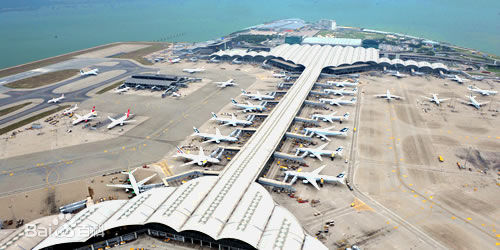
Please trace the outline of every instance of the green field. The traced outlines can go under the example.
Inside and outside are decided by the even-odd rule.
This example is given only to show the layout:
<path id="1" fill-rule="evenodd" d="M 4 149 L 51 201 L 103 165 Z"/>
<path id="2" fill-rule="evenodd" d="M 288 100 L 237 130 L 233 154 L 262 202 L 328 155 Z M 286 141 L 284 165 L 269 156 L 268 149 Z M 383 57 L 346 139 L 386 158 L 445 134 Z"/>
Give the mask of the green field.
<path id="1" fill-rule="evenodd" d="M 336 38 L 343 38 L 360 39 L 364 40 L 366 39 L 370 39 L 374 40 L 381 39 L 385 38 L 385 35 L 381 34 L 372 33 L 368 33 L 359 31 L 346 31 L 338 32 L 327 30 L 322 30 L 315 35 L 317 36 L 321 36 L 332 35 Z"/>
<path id="2" fill-rule="evenodd" d="M 167 43 L 152 43 L 151 46 L 127 53 L 114 56 L 114 58 L 129 59 L 135 60 L 136 61 L 144 65 L 151 65 L 154 64 L 150 62 L 143 58 L 145 56 L 154 52 L 162 50 L 167 48 L 169 44 Z"/>
<path id="3" fill-rule="evenodd" d="M 112 84 L 102 89 L 95 93 L 98 94 L 99 94 L 99 95 L 104 93 L 121 85 L 124 83 L 124 79 L 123 81 L 120 81 Z"/>
<path id="4" fill-rule="evenodd" d="M 16 129 L 23 126 L 40 119 L 46 116 L 50 115 L 59 111 L 67 108 L 71 106 L 69 105 L 64 105 L 44 112 L 30 117 L 28 118 L 2 128 L 0 128 L 0 135 L 4 134 L 8 132 Z"/>
<path id="5" fill-rule="evenodd" d="M 12 112 L 13 112 L 22 108 L 26 106 L 31 104 L 33 102 L 28 102 L 24 103 L 7 108 L 3 109 L 0 110 L 0 117 Z"/>
<path id="6" fill-rule="evenodd" d="M 35 88 L 55 83 L 69 78 L 78 74 L 79 70 L 77 69 L 66 69 L 68 70 L 55 71 L 23 79 L 6 84 L 4 86 L 11 88 L 24 89 L 28 89 Z"/>

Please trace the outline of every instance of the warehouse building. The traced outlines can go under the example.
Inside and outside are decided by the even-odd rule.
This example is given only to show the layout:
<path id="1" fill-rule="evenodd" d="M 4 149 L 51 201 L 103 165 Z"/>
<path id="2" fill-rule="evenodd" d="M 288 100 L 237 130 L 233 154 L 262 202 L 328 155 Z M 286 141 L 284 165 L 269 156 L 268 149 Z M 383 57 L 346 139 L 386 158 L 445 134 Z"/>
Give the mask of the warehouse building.
<path id="1" fill-rule="evenodd" d="M 139 75 L 134 75 L 129 78 L 125 80 L 124 85 L 131 88 L 145 88 L 152 89 L 154 88 L 160 90 L 165 90 L 172 86 L 177 86 L 178 84 L 187 81 L 186 77 L 174 76 L 175 75 L 153 74 L 141 74 Z"/>

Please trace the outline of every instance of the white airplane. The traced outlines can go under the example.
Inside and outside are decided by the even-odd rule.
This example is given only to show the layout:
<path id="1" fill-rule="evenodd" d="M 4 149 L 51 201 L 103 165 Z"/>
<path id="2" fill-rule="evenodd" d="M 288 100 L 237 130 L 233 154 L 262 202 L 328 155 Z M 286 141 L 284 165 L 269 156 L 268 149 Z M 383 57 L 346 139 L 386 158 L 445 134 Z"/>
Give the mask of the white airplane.
<path id="1" fill-rule="evenodd" d="M 285 78 L 288 76 L 284 73 L 273 73 L 273 77 L 278 78 Z"/>
<path id="2" fill-rule="evenodd" d="M 234 79 L 229 79 L 228 81 L 222 82 L 215 82 L 216 85 L 217 83 L 217 87 L 224 88 L 230 86 L 235 86 L 239 85 L 235 82 L 234 83 Z"/>
<path id="3" fill-rule="evenodd" d="M 262 68 L 267 69 L 271 69 L 272 67 L 271 66 L 267 64 L 268 60 L 265 60 L 261 65 Z"/>
<path id="4" fill-rule="evenodd" d="M 284 182 L 286 182 L 289 176 L 293 177 L 290 183 L 290 184 L 294 184 L 298 178 L 303 179 L 303 183 L 309 183 L 313 185 L 316 189 L 320 190 L 320 189 L 317 183 L 318 181 L 328 183 L 336 183 L 345 184 L 345 177 L 346 179 L 345 173 L 338 174 L 335 178 L 334 176 L 322 175 L 318 174 L 324 169 L 325 165 L 322 166 L 316 169 L 311 172 L 287 171 L 285 171 L 285 175 Z"/>
<path id="5" fill-rule="evenodd" d="M 97 69 L 87 70 L 89 71 L 80 70 L 80 75 L 82 76 L 97 75 L 98 75 L 99 70 L 96 68 Z"/>
<path id="6" fill-rule="evenodd" d="M 247 101 L 247 104 L 241 103 L 236 102 L 234 99 L 231 99 L 233 106 L 243 109 L 243 112 L 247 112 L 256 111 L 262 112 L 262 111 L 266 110 L 266 106 L 265 108 L 266 103 L 265 101 L 260 103 L 261 104 L 252 104 L 251 102 Z"/>
<path id="7" fill-rule="evenodd" d="M 75 125 L 79 123 L 84 121 L 86 122 L 93 119 L 97 116 L 97 114 L 95 110 L 95 105 L 92 109 L 92 111 L 82 116 L 79 115 L 75 113 L 76 119 L 73 120 L 72 125 Z"/>
<path id="8" fill-rule="evenodd" d="M 323 140 L 325 140 L 332 141 L 326 136 L 347 136 L 348 128 L 344 128 L 338 131 L 335 131 L 329 130 L 333 128 L 334 127 L 330 127 L 328 128 L 305 128 L 305 136 L 312 135 L 310 136 L 315 135 Z"/>
<path id="9" fill-rule="evenodd" d="M 354 81 L 356 82 L 343 81 L 341 82 L 331 81 L 327 81 L 327 84 L 335 85 L 337 87 L 356 87 L 358 84 L 359 80 Z"/>
<path id="10" fill-rule="evenodd" d="M 128 91 L 129 89 L 130 91 L 130 87 L 125 87 L 123 88 L 119 88 L 115 89 L 114 93 L 123 93 Z"/>
<path id="11" fill-rule="evenodd" d="M 169 61 L 171 64 L 178 63 L 182 60 L 179 58 L 175 58 L 173 59 L 169 59 Z"/>
<path id="12" fill-rule="evenodd" d="M 388 91 L 387 89 L 386 94 L 374 95 L 376 97 L 385 99 L 389 101 L 393 99 L 400 100 L 400 99 L 404 99 L 404 98 L 399 96 L 393 95 L 391 94 L 389 90 Z"/>
<path id="13" fill-rule="evenodd" d="M 462 102 L 466 104 L 471 105 L 477 109 L 480 109 L 480 107 L 490 102 L 486 102 L 480 103 L 474 98 L 477 96 L 474 96 L 470 95 L 465 97 L 469 98 L 469 101 L 466 101 L 462 100 Z"/>
<path id="14" fill-rule="evenodd" d="M 136 180 L 133 174 L 137 169 L 137 168 L 133 170 L 129 172 L 122 172 L 122 174 L 127 174 L 130 182 L 130 184 L 107 184 L 107 186 L 111 187 L 115 187 L 128 189 L 132 189 L 135 195 L 136 194 L 137 195 L 143 191 L 149 187 L 147 186 L 153 186 L 151 185 L 143 185 L 158 174 L 155 174 L 144 179 L 138 182 Z"/>
<path id="15" fill-rule="evenodd" d="M 347 112 L 342 116 L 336 116 L 334 115 L 338 112 L 336 111 L 329 115 L 321 114 L 314 114 L 312 115 L 312 119 L 316 120 L 320 119 L 326 122 L 326 121 L 332 123 L 335 121 L 339 121 L 341 124 L 344 120 L 348 120 L 350 114 L 351 113 Z"/>
<path id="16" fill-rule="evenodd" d="M 413 69 L 411 69 L 411 75 L 416 76 L 423 76 L 427 74 L 423 72 L 416 71 Z"/>
<path id="17" fill-rule="evenodd" d="M 190 161 L 181 165 L 182 166 L 190 165 L 193 164 L 197 164 L 198 166 L 202 166 L 206 164 L 207 163 L 211 163 L 216 164 L 220 162 L 220 160 L 216 158 L 209 156 L 205 155 L 202 147 L 200 147 L 199 152 L 199 154 L 188 154 L 184 152 L 178 147 L 176 147 L 177 149 L 177 154 L 173 157 L 181 157 L 190 160 Z"/>
<path id="18" fill-rule="evenodd" d="M 468 81 L 468 80 L 461 78 L 457 75 L 455 75 L 451 78 L 450 79 L 450 80 L 458 82 L 459 84 L 463 84 L 463 83 Z"/>
<path id="19" fill-rule="evenodd" d="M 200 72 L 204 72 L 206 70 L 203 68 L 195 68 L 191 69 L 187 68 L 189 69 L 184 69 L 181 71 L 192 74 Z"/>
<path id="20" fill-rule="evenodd" d="M 398 71 L 391 73 L 391 76 L 394 76 L 398 78 L 402 78 L 408 76 L 405 74 L 403 74 Z"/>
<path id="21" fill-rule="evenodd" d="M 69 115 L 73 113 L 74 113 L 74 110 L 75 112 L 78 108 L 77 104 L 75 104 L 75 106 L 71 108 L 69 108 L 63 111 L 63 115 Z"/>
<path id="22" fill-rule="evenodd" d="M 219 143 L 222 141 L 233 142 L 239 141 L 237 140 L 239 139 L 230 135 L 229 136 L 225 136 L 221 134 L 219 129 L 217 127 L 216 130 L 216 134 L 202 133 L 195 127 L 193 127 L 195 133 L 191 135 L 201 137 L 204 139 L 208 139 L 209 140 L 202 142 L 205 143 L 214 142 L 218 144 Z"/>
<path id="23" fill-rule="evenodd" d="M 333 99 L 321 98 L 318 100 L 322 103 L 327 103 L 331 105 L 335 105 L 339 106 L 346 105 L 350 105 L 355 104 L 357 99 L 355 97 L 350 100 L 344 100 L 342 96 L 341 98 Z"/>
<path id="24" fill-rule="evenodd" d="M 242 64 L 242 61 L 239 61 L 238 58 L 236 58 L 230 63 L 235 64 L 239 64 L 237 65 Z"/>
<path id="25" fill-rule="evenodd" d="M 240 125 L 247 126 L 252 124 L 252 121 L 246 120 L 242 120 L 238 119 L 233 115 L 235 114 L 231 114 L 231 118 L 219 118 L 213 111 L 211 120 L 213 120 L 217 121 L 221 123 L 225 126 L 226 125 L 236 126 Z"/>
<path id="26" fill-rule="evenodd" d="M 308 148 L 300 147 L 296 149 L 296 156 L 300 155 L 302 152 L 304 157 L 308 155 L 311 157 L 315 157 L 322 161 L 322 155 L 336 156 L 337 155 L 342 156 L 343 147 L 336 148 L 338 149 L 334 151 L 330 150 L 325 150 L 324 148 L 330 143 L 328 142 L 324 144 L 315 148 Z"/>
<path id="27" fill-rule="evenodd" d="M 51 99 L 46 102 L 48 103 L 57 103 L 64 99 L 65 99 L 65 97 L 63 93 L 60 97 L 54 98 Z"/>
<path id="28" fill-rule="evenodd" d="M 180 94 L 176 92 L 172 92 L 172 97 L 181 97 L 181 94 Z"/>
<path id="29" fill-rule="evenodd" d="M 440 99 L 438 98 L 438 94 L 431 94 L 432 96 L 432 98 L 427 97 L 423 96 L 422 97 L 430 101 L 430 102 L 434 102 L 435 103 L 439 106 L 441 102 L 448 100 L 449 100 L 449 98 L 445 99 Z"/>
<path id="30" fill-rule="evenodd" d="M 357 92 L 357 87 L 351 90 L 346 90 L 345 88 L 339 89 L 324 89 L 324 93 L 325 92 L 329 94 L 332 94 L 341 96 L 348 95 L 355 95 Z"/>
<path id="31" fill-rule="evenodd" d="M 108 120 L 109 118 L 111 121 L 111 122 L 107 127 L 108 129 L 112 129 L 114 127 L 118 125 L 122 126 L 127 123 L 135 122 L 135 120 L 128 120 L 130 116 L 130 110 L 129 108 L 126 114 L 125 112 L 125 115 L 117 119 L 113 119 L 112 117 L 108 116 Z"/>
<path id="32" fill-rule="evenodd" d="M 253 100 L 258 100 L 262 101 L 263 100 L 273 100 L 275 98 L 274 94 L 268 95 L 270 94 L 260 94 L 260 93 L 258 90 L 256 94 L 247 93 L 245 90 L 241 89 L 242 95 L 247 97 Z"/>
<path id="33" fill-rule="evenodd" d="M 490 90 L 485 90 L 478 88 L 479 87 L 469 85 L 468 88 L 469 90 L 474 92 L 479 93 L 484 96 L 495 95 L 499 92 L 498 91 Z"/>
<path id="34" fill-rule="evenodd" d="M 217 57 L 214 57 L 212 58 L 207 62 L 210 63 L 218 63 L 221 61 L 215 58 Z"/>

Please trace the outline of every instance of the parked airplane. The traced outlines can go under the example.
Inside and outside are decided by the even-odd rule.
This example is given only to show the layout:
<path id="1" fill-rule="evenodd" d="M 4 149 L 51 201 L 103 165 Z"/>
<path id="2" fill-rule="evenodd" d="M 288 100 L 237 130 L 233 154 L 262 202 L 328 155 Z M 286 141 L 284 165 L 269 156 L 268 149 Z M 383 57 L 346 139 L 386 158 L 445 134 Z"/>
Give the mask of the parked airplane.
<path id="1" fill-rule="evenodd" d="M 329 130 L 333 128 L 334 127 L 330 127 L 328 128 L 305 128 L 305 136 L 312 135 L 310 136 L 315 135 L 323 140 L 325 140 L 332 141 L 326 136 L 347 136 L 348 128 L 344 128 L 338 131 L 335 131 Z"/>
<path id="2" fill-rule="evenodd" d="M 351 105 L 356 103 L 356 97 L 354 97 L 350 100 L 346 100 L 341 97 L 342 98 L 332 99 L 325 98 L 321 98 L 318 100 L 322 103 L 327 103 L 331 105 L 335 105 L 339 106 L 346 105 Z"/>
<path id="3" fill-rule="evenodd" d="M 302 152 L 304 157 L 308 155 L 312 157 L 315 157 L 322 161 L 322 155 L 328 155 L 332 157 L 336 156 L 337 155 L 341 156 L 342 155 L 343 147 L 336 148 L 338 149 L 334 151 L 332 150 L 327 150 L 323 149 L 330 143 L 328 142 L 315 148 L 308 148 L 300 147 L 296 149 L 296 156 L 299 156 Z"/>
<path id="4" fill-rule="evenodd" d="M 224 88 L 230 86 L 235 86 L 239 85 L 235 82 L 234 83 L 234 79 L 229 79 L 228 81 L 222 82 L 215 82 L 216 85 L 217 83 L 217 87 Z"/>
<path id="5" fill-rule="evenodd" d="M 351 90 L 346 90 L 345 88 L 339 89 L 324 89 L 324 93 L 325 92 L 329 94 L 332 94 L 341 96 L 348 95 L 355 95 L 357 92 L 357 87 Z"/>
<path id="6" fill-rule="evenodd" d="M 145 185 L 143 185 L 158 174 L 155 174 L 144 179 L 138 182 L 136 180 L 133 174 L 137 169 L 137 168 L 133 170 L 128 172 L 122 172 L 122 174 L 127 174 L 130 182 L 130 184 L 107 184 L 107 186 L 111 187 L 115 187 L 128 189 L 132 189 L 135 195 L 136 194 L 137 195 L 142 192 L 146 190 L 150 187 L 158 186 L 155 184 Z"/>
<path id="7" fill-rule="evenodd" d="M 220 63 L 220 60 L 216 59 L 216 57 L 211 58 L 208 62 L 209 63 Z"/>
<path id="8" fill-rule="evenodd" d="M 193 68 L 191 69 L 187 68 L 189 69 L 184 69 L 181 71 L 188 73 L 190 73 L 191 74 L 205 71 L 205 69 L 203 68 Z"/>
<path id="9" fill-rule="evenodd" d="M 475 96 L 470 95 L 465 97 L 469 98 L 469 101 L 466 101 L 462 100 L 463 103 L 474 106 L 476 109 L 480 109 L 480 107 L 490 102 L 486 102 L 480 103 L 474 98 L 477 96 Z"/>
<path id="10" fill-rule="evenodd" d="M 463 83 L 468 81 L 468 80 L 461 78 L 457 75 L 454 75 L 454 77 L 450 78 L 450 80 L 458 82 L 459 84 L 463 84 Z"/>
<path id="11" fill-rule="evenodd" d="M 242 95 L 243 95 L 253 100 L 261 100 L 259 101 L 266 100 L 273 100 L 275 97 L 275 93 L 268 95 L 270 94 L 260 94 L 260 93 L 258 90 L 256 94 L 247 93 L 245 90 L 241 89 Z"/>
<path id="12" fill-rule="evenodd" d="M 86 122 L 93 119 L 97 116 L 97 114 L 95 110 L 95 105 L 92 109 L 92 111 L 82 116 L 75 114 L 76 118 L 76 119 L 73 120 L 72 125 L 75 125 L 79 123 L 84 121 Z"/>
<path id="13" fill-rule="evenodd" d="M 108 116 L 108 120 L 109 118 L 111 121 L 111 122 L 107 127 L 108 129 L 112 129 L 114 127 L 118 125 L 122 126 L 127 123 L 135 122 L 135 120 L 128 120 L 130 116 L 130 109 L 128 109 L 127 113 L 123 116 L 117 119 L 113 119 L 112 117 Z"/>
<path id="14" fill-rule="evenodd" d="M 271 65 L 269 65 L 267 64 L 268 60 L 265 60 L 261 65 L 262 68 L 265 69 L 271 69 L 272 68 Z"/>
<path id="15" fill-rule="evenodd" d="M 201 137 L 204 139 L 208 139 L 208 140 L 203 142 L 203 143 L 207 143 L 211 142 L 220 143 L 221 141 L 234 142 L 238 141 L 238 138 L 230 135 L 229 136 L 225 136 L 221 134 L 219 129 L 217 127 L 216 130 L 216 134 L 202 133 L 195 127 L 193 127 L 195 133 L 191 135 Z"/>
<path id="16" fill-rule="evenodd" d="M 80 70 L 80 75 L 82 76 L 97 75 L 98 75 L 99 70 L 96 68 L 97 69 L 87 70 L 89 71 Z"/>
<path id="17" fill-rule="evenodd" d="M 77 104 L 76 104 L 73 106 L 75 107 L 69 108 L 63 111 L 63 115 L 69 115 L 73 113 L 74 113 L 74 110 L 75 112 L 78 108 Z"/>
<path id="18" fill-rule="evenodd" d="M 242 64 L 242 61 L 239 61 L 238 58 L 236 58 L 230 63 L 235 64 L 239 64 L 237 65 Z"/>
<path id="19" fill-rule="evenodd" d="M 130 91 L 130 87 L 125 87 L 123 88 L 118 88 L 113 92 L 116 93 L 123 93 L 128 91 L 129 89 Z"/>
<path id="20" fill-rule="evenodd" d="M 278 78 L 286 78 L 287 77 L 286 73 L 282 72 L 283 73 L 273 73 L 273 77 Z"/>
<path id="21" fill-rule="evenodd" d="M 402 78 L 408 76 L 405 74 L 403 74 L 398 71 L 394 72 L 396 73 L 391 73 L 392 76 L 394 76 L 398 78 Z"/>
<path id="22" fill-rule="evenodd" d="M 430 102 L 434 102 L 435 103 L 439 106 L 441 102 L 448 100 L 449 100 L 449 98 L 445 99 L 440 99 L 438 98 L 438 94 L 431 94 L 432 96 L 432 98 L 427 97 L 423 96 L 422 97 L 430 101 Z"/>
<path id="23" fill-rule="evenodd" d="M 190 160 L 190 161 L 181 165 L 182 166 L 190 165 L 193 164 L 197 164 L 198 166 L 202 166 L 206 164 L 207 163 L 211 163 L 216 164 L 220 162 L 220 159 L 205 155 L 202 147 L 200 147 L 199 152 L 199 154 L 188 154 L 183 151 L 178 147 L 176 147 L 177 149 L 177 154 L 173 157 L 181 157 Z"/>
<path id="24" fill-rule="evenodd" d="M 285 171 L 285 177 L 283 181 L 286 182 L 289 176 L 293 177 L 290 183 L 290 184 L 294 184 L 298 178 L 303 179 L 304 179 L 303 183 L 309 183 L 313 185 L 316 189 L 321 190 L 316 182 L 320 181 L 320 183 L 326 182 L 324 183 L 336 183 L 345 184 L 345 177 L 346 179 L 345 173 L 342 173 L 336 176 L 320 175 L 320 173 L 324 168 L 327 165 L 324 165 L 316 169 L 311 172 L 288 171 Z"/>
<path id="25" fill-rule="evenodd" d="M 57 103 L 64 99 L 65 99 L 65 97 L 63 93 L 60 97 L 54 98 L 51 99 L 46 102 L 48 103 Z"/>
<path id="26" fill-rule="evenodd" d="M 411 69 L 411 75 L 416 76 L 423 76 L 427 74 L 423 72 L 416 71 L 413 69 Z"/>
<path id="27" fill-rule="evenodd" d="M 172 92 L 172 97 L 181 97 L 181 94 L 180 94 L 176 92 Z"/>
<path id="28" fill-rule="evenodd" d="M 336 116 L 334 115 L 338 112 L 336 111 L 329 115 L 321 114 L 314 114 L 312 115 L 312 119 L 316 120 L 320 119 L 326 122 L 327 121 L 331 123 L 335 122 L 333 121 L 339 121 L 341 124 L 344 120 L 348 120 L 348 119 L 350 115 L 349 112 L 347 112 L 342 116 Z"/>
<path id="29" fill-rule="evenodd" d="M 169 61 L 171 64 L 178 63 L 182 60 L 179 58 L 175 58 L 173 59 L 169 59 Z"/>
<path id="30" fill-rule="evenodd" d="M 243 112 L 247 112 L 256 111 L 262 112 L 262 111 L 266 110 L 265 104 L 266 106 L 267 102 L 264 101 L 259 104 L 252 104 L 251 102 L 247 101 L 247 104 L 241 103 L 236 102 L 234 99 L 231 99 L 233 106 L 243 109 Z"/>
<path id="31" fill-rule="evenodd" d="M 400 99 L 404 99 L 404 98 L 399 96 L 393 95 L 391 94 L 389 90 L 388 91 L 387 89 L 386 94 L 375 95 L 375 97 L 381 98 L 385 99 L 389 101 L 393 99 L 399 100 Z"/>
<path id="32" fill-rule="evenodd" d="M 213 111 L 211 120 L 214 120 L 219 122 L 223 124 L 224 125 L 238 126 L 239 125 L 248 126 L 252 124 L 252 121 L 250 120 L 242 120 L 238 119 L 233 115 L 235 114 L 231 114 L 231 118 L 219 118 Z M 254 115 L 253 115 L 248 118 L 253 119 Z"/>
<path id="33" fill-rule="evenodd" d="M 340 82 L 332 81 L 327 81 L 327 84 L 331 84 L 336 86 L 337 87 L 356 87 L 358 85 L 358 81 L 360 80 L 356 80 L 355 82 L 344 81 Z"/>
<path id="34" fill-rule="evenodd" d="M 478 88 L 479 87 L 469 85 L 468 88 L 471 91 L 479 93 L 484 96 L 495 95 L 499 92 L 498 91 L 490 90 L 485 90 Z"/>

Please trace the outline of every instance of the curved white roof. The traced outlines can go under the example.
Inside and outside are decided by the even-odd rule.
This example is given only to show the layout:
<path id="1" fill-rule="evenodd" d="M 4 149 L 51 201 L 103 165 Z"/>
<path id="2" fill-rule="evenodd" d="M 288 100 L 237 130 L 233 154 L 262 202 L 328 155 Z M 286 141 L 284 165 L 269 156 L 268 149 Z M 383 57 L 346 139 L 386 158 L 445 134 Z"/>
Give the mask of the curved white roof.
<path id="1" fill-rule="evenodd" d="M 417 62 L 413 60 L 404 61 L 400 59 L 391 59 L 379 57 L 379 50 L 372 48 L 333 46 L 310 45 L 308 44 L 302 45 L 296 44 L 292 45 L 286 44 L 282 44 L 282 45 L 272 48 L 270 52 L 254 52 L 256 51 L 247 52 L 241 49 L 235 49 L 215 52 L 212 56 L 227 56 L 231 57 L 236 56 L 251 56 L 253 57 L 258 56 L 280 58 L 305 66 L 310 66 L 315 62 L 311 61 L 320 55 L 316 53 L 323 53 L 328 55 L 328 62 L 325 66 L 337 67 L 341 65 L 351 65 L 355 63 L 365 62 L 386 63 L 393 65 L 414 66 L 419 68 L 426 67 L 434 69 L 441 69 L 448 70 L 447 66 L 441 63 Z"/>

